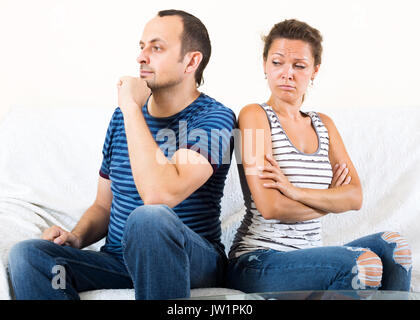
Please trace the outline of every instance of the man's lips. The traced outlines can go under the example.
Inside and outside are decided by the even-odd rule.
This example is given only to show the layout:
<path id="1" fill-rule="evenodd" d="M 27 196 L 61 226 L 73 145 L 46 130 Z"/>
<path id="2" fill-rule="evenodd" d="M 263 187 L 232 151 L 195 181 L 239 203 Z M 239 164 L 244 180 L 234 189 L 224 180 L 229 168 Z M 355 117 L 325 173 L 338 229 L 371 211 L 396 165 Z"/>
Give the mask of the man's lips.
<path id="1" fill-rule="evenodd" d="M 143 76 L 147 76 L 152 74 L 153 73 L 152 71 L 140 69 L 140 75 Z"/>

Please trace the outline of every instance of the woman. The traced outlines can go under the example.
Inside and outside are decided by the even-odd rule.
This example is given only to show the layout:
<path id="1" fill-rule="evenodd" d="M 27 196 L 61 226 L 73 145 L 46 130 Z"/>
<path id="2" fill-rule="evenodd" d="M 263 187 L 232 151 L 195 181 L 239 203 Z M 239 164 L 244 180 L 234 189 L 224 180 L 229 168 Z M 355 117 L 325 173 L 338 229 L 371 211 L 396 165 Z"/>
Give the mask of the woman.
<path id="1" fill-rule="evenodd" d="M 228 286 L 246 292 L 257 292 L 303 290 L 327 290 L 376 289 L 409 291 L 411 276 L 411 252 L 405 239 L 396 232 L 386 232 L 370 235 L 341 246 L 322 246 L 320 218 L 330 213 L 338 213 L 360 209 L 362 205 L 362 193 L 360 179 L 332 120 L 326 114 L 300 111 L 309 84 L 316 78 L 321 64 L 322 37 L 319 31 L 302 22 L 295 20 L 286 20 L 275 25 L 264 40 L 263 66 L 271 93 L 268 103 L 247 105 L 241 110 L 238 121 L 242 136 L 242 164 L 239 168 L 247 212 L 236 235 L 229 255 Z M 263 143 L 266 154 L 251 153 L 258 147 L 261 129 L 265 137 Z"/>

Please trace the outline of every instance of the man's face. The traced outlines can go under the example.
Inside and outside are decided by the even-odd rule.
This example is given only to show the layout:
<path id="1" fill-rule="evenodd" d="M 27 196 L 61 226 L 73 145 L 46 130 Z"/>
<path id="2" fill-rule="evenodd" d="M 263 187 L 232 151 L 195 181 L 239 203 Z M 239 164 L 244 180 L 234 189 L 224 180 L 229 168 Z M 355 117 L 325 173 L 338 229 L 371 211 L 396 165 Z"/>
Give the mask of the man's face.
<path id="1" fill-rule="evenodd" d="M 137 60 L 140 65 L 140 77 L 145 80 L 148 86 L 152 91 L 167 88 L 176 85 L 183 81 L 184 77 L 185 66 L 181 54 L 181 45 L 182 47 L 181 37 L 183 30 L 183 24 L 182 19 L 178 16 L 171 16 L 159 17 L 157 16 L 148 22 L 145 27 L 143 33 L 140 43 L 141 50 Z"/>

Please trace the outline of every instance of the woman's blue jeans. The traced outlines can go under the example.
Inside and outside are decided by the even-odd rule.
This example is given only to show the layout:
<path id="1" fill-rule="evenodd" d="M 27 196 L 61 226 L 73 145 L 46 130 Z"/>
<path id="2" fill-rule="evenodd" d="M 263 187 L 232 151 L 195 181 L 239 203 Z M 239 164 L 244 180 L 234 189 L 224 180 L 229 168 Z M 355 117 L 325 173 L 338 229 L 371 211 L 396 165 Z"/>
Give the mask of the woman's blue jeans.
<path id="1" fill-rule="evenodd" d="M 134 210 L 127 219 L 123 237 L 123 260 L 108 252 L 76 249 L 68 246 L 61 246 L 46 240 L 27 240 L 16 244 L 11 250 L 9 256 L 9 272 L 16 299 L 79 299 L 79 292 L 98 289 L 112 289 L 135 288 L 135 299 L 161 299 L 184 298 L 190 296 L 190 288 L 219 286 L 223 283 L 227 260 L 224 250 L 217 244 L 212 244 L 186 226 L 167 205 L 144 205 Z"/>
<path id="2" fill-rule="evenodd" d="M 247 292 L 264 292 L 314 290 L 357 290 L 370 289 L 409 291 L 411 278 L 411 252 L 405 239 L 395 232 L 385 232 L 371 235 L 358 239 L 342 246 L 328 246 L 284 252 L 276 251 L 271 249 L 259 250 L 241 255 L 229 261 L 227 276 L 227 287 Z"/>

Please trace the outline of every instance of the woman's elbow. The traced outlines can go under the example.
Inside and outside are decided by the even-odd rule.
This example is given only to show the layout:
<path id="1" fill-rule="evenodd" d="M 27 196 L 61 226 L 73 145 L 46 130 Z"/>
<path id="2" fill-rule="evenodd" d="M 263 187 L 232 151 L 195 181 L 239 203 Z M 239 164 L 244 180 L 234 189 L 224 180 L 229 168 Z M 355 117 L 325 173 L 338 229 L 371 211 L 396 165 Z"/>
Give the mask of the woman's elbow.
<path id="1" fill-rule="evenodd" d="M 337 203 L 331 203 L 332 208 L 330 210 L 331 213 L 336 214 L 344 213 L 350 211 L 357 211 L 361 209 L 363 204 L 363 196 L 360 188 L 354 187 L 354 189 L 350 191 L 352 192 L 347 193 L 345 199 Z"/>
<path id="2" fill-rule="evenodd" d="M 272 210 L 266 206 L 262 208 L 256 208 L 257 210 L 261 215 L 264 219 L 269 220 L 274 219 L 274 217 L 273 210 Z"/>
<path id="3" fill-rule="evenodd" d="M 356 209 L 354 210 L 360 210 L 362 208 L 363 202 L 363 197 L 361 194 L 356 204 Z"/>
<path id="4" fill-rule="evenodd" d="M 361 187 L 358 187 L 354 192 L 354 194 L 352 204 L 352 210 L 356 210 L 357 211 L 361 209 L 363 204 L 363 195 Z"/>
<path id="5" fill-rule="evenodd" d="M 264 219 L 268 220 L 275 219 L 276 213 L 276 208 L 268 202 L 263 203 L 265 204 L 259 204 L 255 203 L 256 207 L 256 209 L 261 215 Z"/>
<path id="6" fill-rule="evenodd" d="M 286 213 L 287 209 L 282 205 L 278 206 L 280 205 L 270 204 L 272 205 L 266 205 L 258 207 L 257 205 L 257 209 L 258 211 L 264 219 L 269 220 L 280 220 L 285 223 L 289 223 L 289 218 Z"/>

